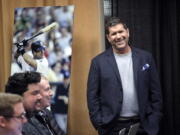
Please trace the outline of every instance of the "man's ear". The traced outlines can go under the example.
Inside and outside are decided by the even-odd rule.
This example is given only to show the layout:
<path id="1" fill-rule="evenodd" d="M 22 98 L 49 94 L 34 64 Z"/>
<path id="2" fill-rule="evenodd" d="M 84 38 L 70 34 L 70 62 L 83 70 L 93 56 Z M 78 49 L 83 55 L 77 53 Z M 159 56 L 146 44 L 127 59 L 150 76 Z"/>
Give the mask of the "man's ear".
<path id="1" fill-rule="evenodd" d="M 129 29 L 127 27 L 128 37 L 130 36 Z"/>
<path id="2" fill-rule="evenodd" d="M 6 119 L 2 116 L 0 116 L 0 127 L 5 127 L 6 123 Z"/>

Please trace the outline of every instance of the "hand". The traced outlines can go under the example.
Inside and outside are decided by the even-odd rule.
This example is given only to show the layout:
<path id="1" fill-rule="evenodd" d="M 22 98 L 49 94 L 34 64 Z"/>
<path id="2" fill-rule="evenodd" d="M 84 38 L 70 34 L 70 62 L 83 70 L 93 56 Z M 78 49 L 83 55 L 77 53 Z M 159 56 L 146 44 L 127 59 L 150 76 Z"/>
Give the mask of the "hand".
<path id="1" fill-rule="evenodd" d="M 25 50 L 23 46 L 18 46 L 17 53 L 21 54 L 22 56 L 25 52 Z"/>
<path id="2" fill-rule="evenodd" d="M 28 45 L 28 41 L 24 39 L 24 40 L 20 42 L 15 44 L 19 50 L 23 50 L 21 49 L 25 47 Z"/>
<path id="3" fill-rule="evenodd" d="M 59 101 L 60 100 L 63 100 L 65 104 L 68 104 L 68 97 L 66 96 L 58 96 Z"/>

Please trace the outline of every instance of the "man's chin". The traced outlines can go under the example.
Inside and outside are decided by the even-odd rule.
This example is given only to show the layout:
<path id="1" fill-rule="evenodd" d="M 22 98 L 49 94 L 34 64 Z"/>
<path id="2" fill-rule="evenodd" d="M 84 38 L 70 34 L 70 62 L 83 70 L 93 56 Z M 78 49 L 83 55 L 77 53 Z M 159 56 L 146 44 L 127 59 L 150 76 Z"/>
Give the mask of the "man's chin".
<path id="1" fill-rule="evenodd" d="M 119 48 L 125 48 L 127 46 L 124 42 L 122 43 L 116 44 L 116 47 Z"/>
<path id="2" fill-rule="evenodd" d="M 39 106 L 35 108 L 36 113 L 37 112 L 43 109 L 43 108 Z"/>
<path id="3" fill-rule="evenodd" d="M 116 46 L 116 50 L 119 51 L 124 51 L 125 49 L 125 47 L 123 46 Z"/>
<path id="4" fill-rule="evenodd" d="M 125 51 L 127 49 L 127 45 L 125 44 L 117 44 L 114 46 L 116 50 L 121 51 Z"/>

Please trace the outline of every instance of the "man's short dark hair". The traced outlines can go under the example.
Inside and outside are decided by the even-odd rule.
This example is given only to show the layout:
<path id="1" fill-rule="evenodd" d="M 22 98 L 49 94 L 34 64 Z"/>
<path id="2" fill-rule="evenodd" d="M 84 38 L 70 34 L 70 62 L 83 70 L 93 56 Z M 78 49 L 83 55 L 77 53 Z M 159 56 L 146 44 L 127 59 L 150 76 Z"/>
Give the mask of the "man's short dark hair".
<path id="1" fill-rule="evenodd" d="M 39 83 L 41 78 L 41 74 L 37 72 L 25 72 L 21 73 L 15 73 L 14 75 L 10 76 L 6 85 L 5 90 L 6 93 L 12 93 L 20 95 L 24 95 L 22 94 L 28 90 L 28 85 L 31 84 L 35 83 Z"/>
<path id="2" fill-rule="evenodd" d="M 127 25 L 120 19 L 117 17 L 110 17 L 112 18 L 107 18 L 105 24 L 105 34 L 109 34 L 109 28 L 118 24 L 122 24 L 126 30 L 127 29 L 128 29 Z"/>

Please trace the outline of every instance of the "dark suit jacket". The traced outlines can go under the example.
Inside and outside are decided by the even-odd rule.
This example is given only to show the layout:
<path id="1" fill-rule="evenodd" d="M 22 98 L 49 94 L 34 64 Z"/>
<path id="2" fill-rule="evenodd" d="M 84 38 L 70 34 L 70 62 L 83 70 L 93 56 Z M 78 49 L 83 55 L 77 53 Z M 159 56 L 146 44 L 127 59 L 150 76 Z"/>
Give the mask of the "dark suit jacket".
<path id="1" fill-rule="evenodd" d="M 28 122 L 23 125 L 22 134 L 25 135 L 51 135 L 51 134 L 48 129 L 46 125 L 47 123 L 48 125 L 48 126 L 53 133 L 53 135 L 65 135 L 65 133 L 60 128 L 57 123 L 55 119 L 50 111 L 46 109 L 42 110 L 45 112 L 45 116 L 44 116 L 46 120 L 45 122 L 39 114 L 36 114 L 30 117 L 28 117 Z"/>
<path id="2" fill-rule="evenodd" d="M 113 52 L 111 47 L 109 49 L 97 56 L 93 59 L 91 65 L 88 79 L 87 92 L 87 96 L 89 112 L 91 121 L 95 128 L 99 130 L 106 129 L 113 121 L 117 120 L 120 115 L 121 108 L 122 106 L 123 92 L 120 75 L 118 69 Z M 133 69 L 135 85 L 137 92 L 139 108 L 139 114 L 142 126 L 146 132 L 150 135 L 157 135 L 159 128 L 159 124 L 161 116 L 162 102 L 160 83 L 154 61 L 150 53 L 136 48 L 131 48 L 132 50 Z"/>

